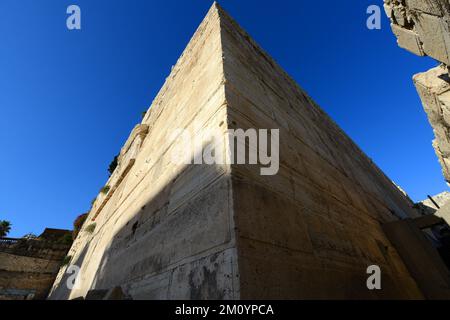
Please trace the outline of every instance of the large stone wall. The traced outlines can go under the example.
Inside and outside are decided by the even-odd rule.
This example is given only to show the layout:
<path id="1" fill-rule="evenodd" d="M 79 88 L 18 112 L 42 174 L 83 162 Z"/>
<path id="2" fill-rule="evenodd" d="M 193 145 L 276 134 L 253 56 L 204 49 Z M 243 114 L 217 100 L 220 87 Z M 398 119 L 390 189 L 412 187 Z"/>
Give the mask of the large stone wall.
<path id="1" fill-rule="evenodd" d="M 134 299 L 202 299 L 211 298 L 231 299 L 239 297 L 239 292 L 231 192 L 230 166 L 181 165 L 171 162 L 172 149 L 182 143 L 170 138 L 176 128 L 186 129 L 197 135 L 205 134 L 212 127 L 226 129 L 226 110 L 219 15 L 214 7 L 198 29 L 141 123 L 135 130 L 143 131 L 141 135 L 131 134 L 119 157 L 119 165 L 107 183 L 111 188 L 107 195 L 100 195 L 93 207 L 85 224 L 89 225 L 94 218 L 97 226 L 93 234 L 81 231 L 69 254 L 73 256 L 72 264 L 80 266 L 80 286 L 71 291 L 67 289 L 65 269 L 62 269 L 50 297 L 52 299 L 69 299 L 84 296 L 92 289 L 107 289 L 120 285 Z"/>
<path id="2" fill-rule="evenodd" d="M 382 224 L 403 218 L 417 216 L 409 200 L 293 80 L 227 15 L 223 13 L 222 26 L 222 36 L 229 125 L 234 128 L 261 128 L 280 129 L 280 172 L 275 176 L 261 176 L 257 167 L 249 165 L 232 165 L 232 171 L 234 212 L 236 221 L 241 299 L 312 299 L 419 298 L 421 294 L 401 260 L 381 229 Z M 366 290 L 367 267 L 374 264 L 380 266 L 383 271 L 383 290 L 378 292 Z"/>
<path id="3" fill-rule="evenodd" d="M 69 253 L 73 257 L 71 263 L 80 267 L 79 282 L 73 290 L 68 289 L 66 268 L 61 269 L 50 296 L 51 299 L 72 299 L 87 295 L 90 290 L 110 289 L 119 286 L 134 299 L 343 298 L 422 298 L 421 293 L 399 256 L 382 231 L 381 224 L 416 215 L 411 203 L 376 166 L 338 127 L 218 5 L 214 4 L 174 68 L 143 121 L 133 132 L 121 152 L 118 167 L 107 183 L 110 189 L 107 195 L 99 195 L 85 224 Z M 183 141 L 173 137 L 174 128 L 184 128 L 209 140 L 211 132 L 218 128 L 224 138 L 224 144 L 217 147 L 227 155 L 230 151 L 229 129 L 280 129 L 280 172 L 274 176 L 260 176 L 260 166 L 242 165 L 179 165 L 171 161 L 171 151 L 183 145 Z M 378 264 L 383 270 L 383 291 L 371 292 L 366 288 L 367 266 Z M 92 234 L 84 228 L 94 221 L 98 224 Z"/>
<path id="4" fill-rule="evenodd" d="M 446 0 L 385 0 L 385 10 L 391 21 L 391 27 L 397 39 L 399 46 L 419 56 L 430 56 L 443 64 L 426 72 L 414 76 L 414 81 L 435 134 L 436 139 L 432 142 L 442 167 L 445 178 L 449 183 L 450 179 L 450 81 L 449 73 L 450 59 L 450 2 Z"/>

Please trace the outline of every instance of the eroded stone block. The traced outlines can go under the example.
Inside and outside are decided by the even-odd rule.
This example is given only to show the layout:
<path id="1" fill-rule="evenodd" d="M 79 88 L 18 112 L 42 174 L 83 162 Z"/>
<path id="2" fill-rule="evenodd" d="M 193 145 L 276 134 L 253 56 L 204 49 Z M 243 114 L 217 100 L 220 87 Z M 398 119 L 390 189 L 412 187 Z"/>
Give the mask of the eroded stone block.
<path id="1" fill-rule="evenodd" d="M 424 56 L 425 54 L 421 46 L 418 34 L 411 30 L 406 29 L 394 24 L 390 24 L 393 32 L 397 38 L 398 45 L 403 48 L 415 54 L 420 56 Z"/>
<path id="2" fill-rule="evenodd" d="M 446 40 L 444 36 L 445 33 L 448 33 L 448 25 L 446 26 L 443 19 L 432 15 L 423 13 L 419 13 L 416 21 L 415 28 L 420 38 L 420 40 L 423 44 L 423 49 L 426 54 L 434 58 L 439 61 L 446 63 L 447 65 L 450 64 L 448 52 L 448 48 L 450 48 L 450 44 Z"/>
<path id="3" fill-rule="evenodd" d="M 450 127 L 450 90 L 448 91 L 443 93 L 438 96 L 438 97 L 442 112 L 442 115 L 444 119 L 445 124 L 449 127 Z"/>

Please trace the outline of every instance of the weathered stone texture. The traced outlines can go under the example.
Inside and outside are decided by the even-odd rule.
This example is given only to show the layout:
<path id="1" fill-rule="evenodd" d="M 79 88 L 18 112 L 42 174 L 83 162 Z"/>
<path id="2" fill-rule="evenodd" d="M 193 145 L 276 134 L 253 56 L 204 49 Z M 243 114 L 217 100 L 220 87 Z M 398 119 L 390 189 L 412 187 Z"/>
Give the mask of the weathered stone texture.
<path id="1" fill-rule="evenodd" d="M 385 10 L 392 23 L 391 27 L 398 41 L 399 46 L 421 56 L 430 56 L 443 64 L 427 72 L 414 76 L 414 81 L 435 134 L 436 138 L 433 144 L 442 167 L 446 181 L 450 182 L 450 147 L 449 136 L 450 118 L 449 114 L 450 102 L 450 78 L 448 73 L 450 62 L 450 2 L 446 0 L 385 0 Z"/>
<path id="2" fill-rule="evenodd" d="M 435 136 L 435 140 L 433 141 L 433 145 L 443 170 L 446 180 L 450 182 L 450 137 L 449 133 L 450 123 L 450 102 L 448 99 L 450 92 L 450 80 L 446 67 L 439 66 L 428 71 L 414 76 L 414 81 L 430 123 L 432 125 Z"/>
<path id="3" fill-rule="evenodd" d="M 67 290 L 65 269 L 61 270 L 50 297 L 54 299 L 71 299 L 87 295 L 90 290 L 106 290 L 119 286 L 134 299 L 343 298 L 422 298 L 421 294 L 395 250 L 382 232 L 380 224 L 416 215 L 408 200 L 398 189 L 342 131 L 234 21 L 215 4 L 197 31 L 153 103 L 142 124 L 147 132 L 129 157 L 127 146 L 122 149 L 118 167 L 108 182 L 111 189 L 107 195 L 100 195 L 89 214 L 89 220 L 95 219 L 97 227 L 93 234 L 81 231 L 71 250 L 72 263 L 81 267 L 79 286 L 73 290 Z M 224 137 L 228 128 L 243 128 L 280 129 L 280 172 L 274 176 L 260 176 L 259 166 L 241 165 L 177 165 L 170 160 L 171 150 L 183 143 L 172 136 L 173 128 L 184 128 L 207 137 L 213 128 L 222 128 Z M 366 267 L 376 263 L 383 268 L 385 288 L 377 293 L 370 292 L 366 286 Z M 136 135 L 132 134 L 125 146 L 133 145 Z M 229 151 L 230 140 L 224 140 L 223 151 Z"/>

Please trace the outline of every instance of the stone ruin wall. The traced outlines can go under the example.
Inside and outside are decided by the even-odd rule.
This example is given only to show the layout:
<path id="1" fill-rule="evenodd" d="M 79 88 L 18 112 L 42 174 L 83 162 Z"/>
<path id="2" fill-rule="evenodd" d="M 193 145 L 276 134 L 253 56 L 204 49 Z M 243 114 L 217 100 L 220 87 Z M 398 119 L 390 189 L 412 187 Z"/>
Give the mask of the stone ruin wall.
<path id="1" fill-rule="evenodd" d="M 450 79 L 449 75 L 450 57 L 450 0 L 385 0 L 385 11 L 391 21 L 392 32 L 396 35 L 399 46 L 419 56 L 430 56 L 442 64 L 428 71 L 414 76 L 414 82 L 421 98 L 424 107 L 434 131 L 435 137 L 433 145 L 442 167 L 445 179 L 450 183 Z"/>
<path id="2" fill-rule="evenodd" d="M 311 98 L 235 21 L 224 15 L 222 22 L 222 38 L 224 55 L 225 87 L 230 128 L 280 128 L 280 170 L 276 176 L 261 176 L 253 165 L 232 165 L 232 184 L 240 278 L 240 294 L 242 299 L 335 299 L 420 298 L 421 294 L 395 249 L 386 237 L 381 227 L 384 223 L 415 216 L 412 204 L 386 176 Z M 365 285 L 366 268 L 373 264 L 379 265 L 383 270 L 384 288 L 382 292 L 370 292 Z"/>
<path id="3" fill-rule="evenodd" d="M 107 183 L 111 188 L 106 195 L 99 194 L 80 233 L 69 253 L 72 257 L 71 264 L 80 266 L 80 286 L 68 291 L 66 268 L 62 268 L 49 299 L 71 299 L 86 295 L 92 289 L 108 289 L 119 286 L 134 299 L 239 299 L 237 266 L 231 196 L 230 167 L 223 165 L 177 165 L 171 161 L 172 149 L 180 146 L 170 139 L 175 128 L 182 128 L 199 135 L 204 134 L 212 127 L 226 129 L 227 122 L 219 18 L 218 11 L 212 10 L 200 26 L 175 66 L 142 122 L 133 131 L 121 151 L 117 167 Z M 93 233 L 86 232 L 84 228 L 95 221 L 96 227 Z"/>

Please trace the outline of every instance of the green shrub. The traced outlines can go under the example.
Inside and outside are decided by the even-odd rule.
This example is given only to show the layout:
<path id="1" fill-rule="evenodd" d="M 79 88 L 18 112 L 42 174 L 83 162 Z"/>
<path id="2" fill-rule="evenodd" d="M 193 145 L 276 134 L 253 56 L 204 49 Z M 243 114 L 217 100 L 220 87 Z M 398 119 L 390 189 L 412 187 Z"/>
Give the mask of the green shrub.
<path id="1" fill-rule="evenodd" d="M 96 227 L 96 223 L 93 223 L 89 225 L 85 228 L 85 231 L 89 233 L 93 233 L 94 232 Z"/>
<path id="2" fill-rule="evenodd" d="M 64 266 L 69 265 L 72 259 L 72 256 L 68 255 L 66 256 L 65 256 L 62 262 L 62 266 Z"/>

